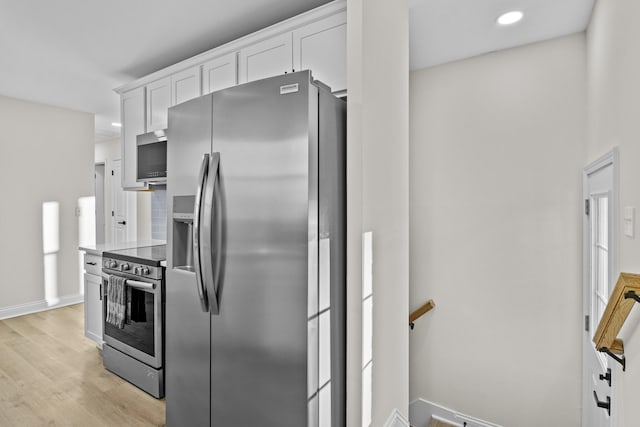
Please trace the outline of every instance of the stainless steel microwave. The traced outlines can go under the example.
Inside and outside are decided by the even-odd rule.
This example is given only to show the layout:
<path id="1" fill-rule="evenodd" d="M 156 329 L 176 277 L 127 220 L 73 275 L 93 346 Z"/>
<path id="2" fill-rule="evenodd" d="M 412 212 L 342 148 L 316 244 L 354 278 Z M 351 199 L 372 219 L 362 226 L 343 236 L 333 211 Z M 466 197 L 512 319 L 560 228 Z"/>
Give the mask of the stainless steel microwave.
<path id="1" fill-rule="evenodd" d="M 137 181 L 151 183 L 166 183 L 167 171 L 167 144 L 166 129 L 146 133 L 137 136 Z"/>

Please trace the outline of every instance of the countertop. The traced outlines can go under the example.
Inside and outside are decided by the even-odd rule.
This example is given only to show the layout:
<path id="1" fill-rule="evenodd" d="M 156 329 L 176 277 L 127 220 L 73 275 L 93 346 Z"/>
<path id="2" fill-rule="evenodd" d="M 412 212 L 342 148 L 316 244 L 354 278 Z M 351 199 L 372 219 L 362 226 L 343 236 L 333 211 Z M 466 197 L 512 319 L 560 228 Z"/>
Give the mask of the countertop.
<path id="1" fill-rule="evenodd" d="M 141 247 L 166 244 L 166 241 L 162 240 L 142 240 L 140 241 L 134 241 L 119 243 L 108 243 L 80 246 L 78 250 L 84 251 L 89 254 L 101 256 L 104 251 L 109 251 L 132 248 L 137 247 Z"/>

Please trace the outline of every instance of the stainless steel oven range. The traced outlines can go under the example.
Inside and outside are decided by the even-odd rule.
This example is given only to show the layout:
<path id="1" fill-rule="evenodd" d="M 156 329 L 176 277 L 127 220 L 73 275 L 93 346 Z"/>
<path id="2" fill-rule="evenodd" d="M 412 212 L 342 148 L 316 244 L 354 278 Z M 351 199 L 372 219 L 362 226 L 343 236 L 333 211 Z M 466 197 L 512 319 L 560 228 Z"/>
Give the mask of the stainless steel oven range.
<path id="1" fill-rule="evenodd" d="M 102 289 L 104 334 L 103 359 L 104 367 L 157 398 L 164 397 L 164 296 L 165 292 L 164 269 L 160 264 L 166 257 L 166 245 L 157 245 L 106 252 L 103 253 L 103 284 Z M 117 277 L 122 278 L 120 291 L 124 294 L 115 305 L 113 297 L 109 308 L 109 286 L 118 289 Z M 113 322 L 115 307 L 119 305 L 122 309 L 118 314 L 120 322 Z M 112 317 L 108 318 L 110 308 Z"/>

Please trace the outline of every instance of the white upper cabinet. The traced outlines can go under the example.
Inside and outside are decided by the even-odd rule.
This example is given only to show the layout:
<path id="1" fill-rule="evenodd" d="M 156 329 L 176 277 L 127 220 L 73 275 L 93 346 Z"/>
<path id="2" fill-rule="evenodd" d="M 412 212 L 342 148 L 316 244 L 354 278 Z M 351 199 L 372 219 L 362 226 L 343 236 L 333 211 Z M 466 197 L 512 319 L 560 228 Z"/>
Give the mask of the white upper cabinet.
<path id="1" fill-rule="evenodd" d="M 146 86 L 147 92 L 147 132 L 168 128 L 168 108 L 175 105 L 197 97 L 201 95 L 201 88 L 200 67 L 196 66 L 174 74 L 168 77 L 150 83 Z"/>
<path id="2" fill-rule="evenodd" d="M 333 92 L 343 91 L 347 89 L 346 80 L 346 11 L 315 22 L 293 31 L 293 69 L 298 70 L 311 70 L 314 78 L 330 86 Z"/>
<path id="3" fill-rule="evenodd" d="M 163 129 L 167 128 L 167 111 L 171 104 L 171 77 L 167 77 L 151 83 L 147 85 L 147 132 Z"/>
<path id="4" fill-rule="evenodd" d="M 237 72 L 237 56 L 236 52 L 231 53 L 209 61 L 203 64 L 202 69 L 202 82 L 203 80 L 202 91 L 203 95 L 219 90 L 236 85 L 238 83 Z"/>
<path id="5" fill-rule="evenodd" d="M 171 76 L 172 101 L 171 105 L 175 105 L 200 96 L 201 94 L 201 84 L 200 67 L 196 66 L 175 74 Z"/>
<path id="6" fill-rule="evenodd" d="M 292 33 L 288 32 L 262 41 L 240 50 L 239 55 L 239 83 L 244 83 L 264 78 L 283 74 L 293 70 L 292 52 Z"/>
<path id="7" fill-rule="evenodd" d="M 137 145 L 136 136 L 145 132 L 145 88 L 141 87 L 122 94 L 121 100 L 122 140 L 122 187 L 125 189 L 142 189 L 146 187 L 143 183 L 136 182 L 137 168 Z"/>
<path id="8" fill-rule="evenodd" d="M 127 190 L 147 189 L 146 184 L 136 183 L 137 153 L 137 134 L 168 128 L 168 108 L 193 98 L 239 84 L 296 71 L 311 69 L 314 78 L 330 86 L 333 92 L 346 92 L 346 1 L 336 0 L 318 8 L 178 63 L 115 89 L 121 96 L 122 136 L 122 187 Z"/>

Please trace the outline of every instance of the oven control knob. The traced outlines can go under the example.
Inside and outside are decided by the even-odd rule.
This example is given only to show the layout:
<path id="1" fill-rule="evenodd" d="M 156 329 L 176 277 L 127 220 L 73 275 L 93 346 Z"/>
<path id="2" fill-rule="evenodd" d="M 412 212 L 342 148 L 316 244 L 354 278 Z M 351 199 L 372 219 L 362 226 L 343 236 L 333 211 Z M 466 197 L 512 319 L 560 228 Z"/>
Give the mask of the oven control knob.
<path id="1" fill-rule="evenodd" d="M 142 275 L 149 275 L 150 272 L 148 268 L 146 267 L 142 267 L 141 270 Z"/>
<path id="2" fill-rule="evenodd" d="M 130 268 L 129 264 L 125 263 L 121 265 L 120 268 L 121 271 L 126 271 L 130 269 Z"/>
<path id="3" fill-rule="evenodd" d="M 115 261 L 110 261 L 109 265 L 108 267 L 113 269 L 117 267 L 117 262 Z"/>
<path id="4" fill-rule="evenodd" d="M 140 267 L 135 267 L 134 270 L 134 274 L 136 275 L 140 275 L 140 269 L 141 271 Z"/>

